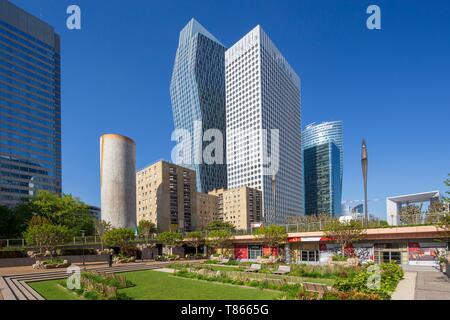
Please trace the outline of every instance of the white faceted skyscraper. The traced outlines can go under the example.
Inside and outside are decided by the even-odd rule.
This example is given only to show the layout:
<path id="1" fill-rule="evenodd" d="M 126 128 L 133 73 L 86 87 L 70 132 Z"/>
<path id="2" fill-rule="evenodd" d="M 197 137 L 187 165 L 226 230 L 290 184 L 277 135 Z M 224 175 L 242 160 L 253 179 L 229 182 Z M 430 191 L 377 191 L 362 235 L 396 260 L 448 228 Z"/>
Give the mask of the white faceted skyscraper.
<path id="1" fill-rule="evenodd" d="M 301 144 L 300 79 L 260 26 L 257 26 L 229 49 L 225 53 L 226 102 L 227 170 L 228 185 L 230 189 L 245 186 L 261 189 L 263 195 L 263 215 L 265 223 L 284 224 L 288 216 L 303 215 L 304 210 Z"/>

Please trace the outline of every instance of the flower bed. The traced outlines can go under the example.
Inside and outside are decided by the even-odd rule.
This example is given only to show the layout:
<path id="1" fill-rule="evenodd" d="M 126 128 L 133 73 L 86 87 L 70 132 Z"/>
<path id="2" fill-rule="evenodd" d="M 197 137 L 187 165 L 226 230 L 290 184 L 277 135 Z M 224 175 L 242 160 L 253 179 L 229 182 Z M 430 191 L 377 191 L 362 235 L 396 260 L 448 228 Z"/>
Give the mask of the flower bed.
<path id="1" fill-rule="evenodd" d="M 34 269 L 49 269 L 66 268 L 70 266 L 70 263 L 66 260 L 55 258 L 45 260 L 41 261 L 37 260 L 36 263 L 32 265 L 33 270 Z"/>
<path id="2" fill-rule="evenodd" d="M 87 299 L 92 300 L 131 300 L 126 294 L 117 292 L 119 291 L 117 290 L 134 286 L 134 284 L 127 280 L 125 276 L 121 275 L 110 274 L 93 272 L 86 272 L 81 274 L 80 284 L 82 288 L 71 290 L 76 292 L 78 295 L 82 296 Z"/>
<path id="3" fill-rule="evenodd" d="M 176 271 L 175 275 L 181 277 L 193 279 L 211 281 L 243 286 L 256 287 L 255 288 L 276 290 L 282 292 L 282 298 L 289 299 L 295 299 L 301 287 L 301 284 L 296 284 L 290 283 L 285 279 L 256 278 L 251 274 L 246 274 L 242 272 L 233 272 L 213 271 L 205 269 L 182 269 Z"/>
<path id="4" fill-rule="evenodd" d="M 117 264 L 132 263 L 136 261 L 136 257 L 134 256 L 128 256 L 120 254 L 113 257 L 113 263 Z"/>
<path id="5" fill-rule="evenodd" d="M 399 282 L 403 277 L 404 274 L 402 268 L 397 264 L 393 262 L 389 263 L 384 263 L 378 266 L 372 264 L 366 266 L 357 272 L 344 279 L 337 279 L 335 282 L 334 287 L 339 291 L 347 293 L 357 292 L 367 294 L 373 294 L 377 295 L 382 299 L 389 299 L 396 288 Z"/>

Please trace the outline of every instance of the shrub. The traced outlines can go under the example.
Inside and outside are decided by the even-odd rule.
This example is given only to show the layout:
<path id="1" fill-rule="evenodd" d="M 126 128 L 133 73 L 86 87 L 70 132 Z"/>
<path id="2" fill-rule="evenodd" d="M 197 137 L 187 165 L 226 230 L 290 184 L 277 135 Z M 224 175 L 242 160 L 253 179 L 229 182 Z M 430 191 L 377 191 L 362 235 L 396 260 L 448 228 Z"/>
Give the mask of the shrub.
<path id="1" fill-rule="evenodd" d="M 335 291 L 333 291 L 324 293 L 322 300 L 381 300 L 381 299 L 380 295 L 360 292 L 360 291 L 353 290 L 349 292 Z"/>
<path id="2" fill-rule="evenodd" d="M 343 255 L 337 254 L 332 256 L 332 261 L 347 261 L 348 259 L 349 258 Z"/>
<path id="3" fill-rule="evenodd" d="M 403 271 L 400 266 L 393 262 L 388 263 L 384 263 L 380 265 L 380 284 L 379 288 L 369 288 L 368 283 L 369 278 L 373 273 L 368 270 L 371 265 L 369 265 L 356 273 L 351 275 L 346 279 L 337 279 L 334 284 L 334 286 L 338 291 L 347 292 L 345 293 L 356 291 L 360 293 L 371 294 L 375 294 L 384 299 L 390 299 L 391 295 L 397 286 L 399 282 L 403 277 Z"/>
<path id="4" fill-rule="evenodd" d="M 83 248 L 61 248 L 56 250 L 56 254 L 59 256 L 79 256 L 83 255 Z M 96 249 L 90 248 L 85 248 L 84 251 L 84 255 L 96 255 L 97 253 Z"/>

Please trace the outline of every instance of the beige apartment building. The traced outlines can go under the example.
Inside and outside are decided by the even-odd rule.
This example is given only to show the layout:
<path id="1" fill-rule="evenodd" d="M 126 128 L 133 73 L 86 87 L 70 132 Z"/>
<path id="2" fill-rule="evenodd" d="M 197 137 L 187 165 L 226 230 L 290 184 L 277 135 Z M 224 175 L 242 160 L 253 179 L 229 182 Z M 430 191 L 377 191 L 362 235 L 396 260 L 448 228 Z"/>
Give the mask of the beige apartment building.
<path id="1" fill-rule="evenodd" d="M 146 220 L 150 221 L 156 224 L 158 231 L 190 231 L 194 229 L 193 222 L 196 219 L 192 216 L 197 210 L 195 181 L 196 177 L 195 171 L 170 163 L 164 161 L 160 161 L 137 172 L 136 176 L 137 198 L 137 221 Z"/>
<path id="2" fill-rule="evenodd" d="M 218 197 L 214 195 L 210 194 L 197 192 L 196 195 L 197 210 L 195 215 L 193 217 L 193 224 L 196 230 L 202 230 L 206 228 L 209 223 L 217 219 L 217 207 Z"/>
<path id="3" fill-rule="evenodd" d="M 214 216 L 214 220 L 221 220 L 232 223 L 238 230 L 249 229 L 253 223 L 261 222 L 262 200 L 262 194 L 259 190 L 247 187 L 242 187 L 235 189 L 228 190 L 222 189 L 214 190 L 208 193 L 217 197 L 217 208 Z"/>
<path id="4" fill-rule="evenodd" d="M 262 195 L 261 191 L 247 187 L 243 187 L 231 190 L 221 189 L 214 190 L 208 193 L 201 193 L 196 191 L 196 171 L 164 161 L 160 161 L 137 172 L 136 177 L 137 221 L 146 220 L 153 222 L 157 227 L 158 231 L 188 231 L 205 229 L 210 222 L 216 220 L 223 220 L 231 223 L 238 229 L 247 229 L 254 223 L 261 221 L 262 201 Z"/>

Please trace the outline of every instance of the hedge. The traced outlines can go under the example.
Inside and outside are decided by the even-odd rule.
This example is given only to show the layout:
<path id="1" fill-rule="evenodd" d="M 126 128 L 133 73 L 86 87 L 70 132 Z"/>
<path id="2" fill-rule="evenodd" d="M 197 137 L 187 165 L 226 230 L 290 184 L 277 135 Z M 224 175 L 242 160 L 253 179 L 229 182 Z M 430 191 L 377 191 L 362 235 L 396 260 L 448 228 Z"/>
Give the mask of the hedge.
<path id="1" fill-rule="evenodd" d="M 4 250 L 0 250 L 0 259 L 15 258 L 23 258 L 27 257 L 27 255 L 25 251 L 20 249 L 2 249 Z"/>

